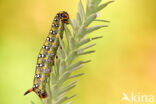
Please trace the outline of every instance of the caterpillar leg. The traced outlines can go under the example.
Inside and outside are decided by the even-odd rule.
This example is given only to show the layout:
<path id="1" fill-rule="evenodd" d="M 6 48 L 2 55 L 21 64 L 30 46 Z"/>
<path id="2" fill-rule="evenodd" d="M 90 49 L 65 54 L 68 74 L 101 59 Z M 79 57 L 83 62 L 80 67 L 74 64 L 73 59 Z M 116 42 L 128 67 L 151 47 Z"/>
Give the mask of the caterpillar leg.
<path id="1" fill-rule="evenodd" d="M 58 59 L 58 56 L 56 54 L 56 59 Z"/>
<path id="2" fill-rule="evenodd" d="M 54 59 L 51 59 L 51 64 L 54 65 Z"/>

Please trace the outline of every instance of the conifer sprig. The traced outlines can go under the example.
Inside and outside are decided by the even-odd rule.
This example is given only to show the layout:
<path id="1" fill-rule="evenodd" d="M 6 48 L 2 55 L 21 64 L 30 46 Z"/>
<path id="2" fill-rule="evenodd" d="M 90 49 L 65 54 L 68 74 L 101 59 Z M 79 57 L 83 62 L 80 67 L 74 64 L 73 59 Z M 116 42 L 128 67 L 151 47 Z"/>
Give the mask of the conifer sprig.
<path id="1" fill-rule="evenodd" d="M 59 36 L 60 46 L 60 48 L 58 50 L 58 57 L 60 58 L 55 59 L 55 65 L 53 68 L 52 74 L 50 80 L 49 78 L 49 83 L 47 87 L 49 90 L 49 97 L 45 102 L 45 104 L 71 104 L 72 102 L 73 101 L 69 101 L 76 95 L 74 94 L 68 97 L 66 94 L 69 91 L 73 89 L 78 81 L 77 79 L 66 85 L 64 83 L 71 79 L 76 78 L 80 76 L 84 75 L 84 73 L 81 73 L 73 75 L 72 73 L 80 68 L 86 63 L 90 62 L 92 60 L 88 60 L 90 59 L 84 61 L 80 60 L 75 62 L 72 61 L 80 56 L 89 54 L 95 52 L 95 50 L 87 50 L 90 48 L 96 45 L 95 43 L 87 45 L 86 44 L 96 39 L 102 38 L 102 36 L 95 37 L 91 38 L 86 38 L 87 33 L 88 34 L 104 27 L 107 27 L 107 25 L 100 25 L 90 26 L 91 23 L 95 21 L 104 22 L 108 22 L 110 21 L 96 19 L 99 15 L 99 11 L 100 11 L 105 8 L 108 4 L 112 3 L 114 1 L 109 1 L 105 3 L 101 4 L 100 4 L 102 0 L 87 0 L 86 7 L 86 11 L 81 1 L 81 0 L 80 1 L 78 5 L 78 10 L 76 18 L 76 19 L 73 20 L 73 23 L 70 19 L 69 22 L 72 28 L 70 30 L 65 24 L 65 33 L 67 41 L 67 45 Z"/>

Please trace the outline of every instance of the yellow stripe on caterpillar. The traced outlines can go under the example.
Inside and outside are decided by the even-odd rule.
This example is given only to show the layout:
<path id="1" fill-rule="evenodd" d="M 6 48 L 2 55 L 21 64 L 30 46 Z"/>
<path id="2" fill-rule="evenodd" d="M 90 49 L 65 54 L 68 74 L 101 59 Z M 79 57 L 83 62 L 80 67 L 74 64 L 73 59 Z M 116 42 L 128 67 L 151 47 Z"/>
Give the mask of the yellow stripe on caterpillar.
<path id="1" fill-rule="evenodd" d="M 44 59 L 47 61 L 48 60 L 48 56 L 47 55 Z"/>
<path id="2" fill-rule="evenodd" d="M 49 41 L 46 41 L 45 44 L 45 46 L 48 46 L 49 45 Z"/>
<path id="3" fill-rule="evenodd" d="M 41 84 L 38 89 L 41 90 Z"/>
<path id="4" fill-rule="evenodd" d="M 41 77 L 40 80 L 43 81 L 43 77 Z"/>
<path id="5" fill-rule="evenodd" d="M 57 34 L 55 36 L 57 39 L 59 35 Z"/>
<path id="6" fill-rule="evenodd" d="M 61 30 L 62 24 L 62 20 L 59 21 L 60 27 L 59 25 L 58 30 Z"/>
<path id="7" fill-rule="evenodd" d="M 49 49 L 48 54 L 51 54 L 52 52 L 52 50 L 50 50 Z"/>
<path id="8" fill-rule="evenodd" d="M 52 46 L 55 46 L 56 42 L 54 42 L 53 41 Z"/>
<path id="9" fill-rule="evenodd" d="M 46 70 L 47 66 L 43 66 L 42 68 L 44 69 L 42 70 Z"/>
<path id="10" fill-rule="evenodd" d="M 40 54 L 44 54 L 45 51 L 46 50 L 42 48 L 40 51 Z"/>

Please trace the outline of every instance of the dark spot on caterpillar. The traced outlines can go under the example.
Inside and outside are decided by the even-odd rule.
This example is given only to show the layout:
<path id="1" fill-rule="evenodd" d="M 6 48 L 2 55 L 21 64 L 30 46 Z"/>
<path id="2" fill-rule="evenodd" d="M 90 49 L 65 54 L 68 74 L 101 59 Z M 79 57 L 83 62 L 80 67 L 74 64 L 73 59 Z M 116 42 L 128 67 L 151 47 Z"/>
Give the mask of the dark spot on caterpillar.
<path id="1" fill-rule="evenodd" d="M 54 25 L 57 27 L 59 27 L 59 24 Z"/>
<path id="2" fill-rule="evenodd" d="M 35 77 L 37 78 L 41 78 L 41 74 L 36 74 Z"/>
<path id="3" fill-rule="evenodd" d="M 51 49 L 47 46 L 44 48 L 47 50 Z"/>
<path id="4" fill-rule="evenodd" d="M 55 36 L 53 36 L 50 40 L 50 42 L 54 42 L 55 38 Z"/>
<path id="5" fill-rule="evenodd" d="M 55 38 L 55 36 L 51 37 L 53 38 L 47 37 L 47 41 L 54 42 Z"/>
<path id="6" fill-rule="evenodd" d="M 39 84 L 34 84 L 33 88 L 38 88 L 39 86 Z"/>
<path id="7" fill-rule="evenodd" d="M 36 65 L 38 66 L 36 67 L 41 67 L 45 65 L 41 63 Z"/>
<path id="8" fill-rule="evenodd" d="M 51 38 L 47 37 L 47 40 L 50 41 L 50 39 Z"/>
<path id="9" fill-rule="evenodd" d="M 50 34 L 56 35 L 57 33 L 55 31 L 51 30 L 50 29 Z"/>
<path id="10" fill-rule="evenodd" d="M 41 47 L 45 49 L 46 46 L 44 45 Z"/>
<path id="11" fill-rule="evenodd" d="M 44 92 L 40 95 L 41 98 L 45 98 L 49 95 L 45 92 Z"/>
<path id="12" fill-rule="evenodd" d="M 56 25 L 53 23 L 52 26 L 53 27 Z"/>
<path id="13" fill-rule="evenodd" d="M 40 58 L 42 55 L 40 53 L 38 57 Z"/>
<path id="14" fill-rule="evenodd" d="M 45 56 L 43 53 L 41 57 L 44 58 Z"/>
<path id="15" fill-rule="evenodd" d="M 54 18 L 54 21 L 58 21 L 57 18 Z"/>
<path id="16" fill-rule="evenodd" d="M 39 57 L 40 58 L 44 58 L 46 56 L 43 54 L 39 54 L 38 58 Z"/>

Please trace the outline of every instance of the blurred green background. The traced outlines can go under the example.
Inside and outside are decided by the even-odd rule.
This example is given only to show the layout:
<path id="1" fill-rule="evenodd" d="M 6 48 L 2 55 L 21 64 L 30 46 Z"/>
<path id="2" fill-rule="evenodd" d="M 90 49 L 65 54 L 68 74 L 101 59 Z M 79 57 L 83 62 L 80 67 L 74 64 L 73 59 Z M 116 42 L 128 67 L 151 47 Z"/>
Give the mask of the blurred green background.
<path id="1" fill-rule="evenodd" d="M 77 97 L 73 98 L 74 102 L 73 104 L 124 104 L 121 101 L 123 91 L 130 95 L 132 92 L 156 96 L 156 13 L 156 0 L 116 0 L 116 1 L 100 12 L 100 19 L 105 19 L 111 21 L 108 28 L 104 28 L 89 35 L 92 37 L 97 36 L 104 36 L 104 38 L 96 41 L 97 45 L 93 48 L 98 52 L 84 57 L 93 61 L 85 66 L 80 70 L 86 73 L 86 76 L 81 77 L 77 87 L 71 92 L 77 94 Z M 35 70 L 35 66 L 38 53 L 50 28 L 53 18 L 57 12 L 63 10 L 68 11 L 72 20 L 74 18 L 77 11 L 78 0 L 8 0 L 0 0 L 0 70 L 0 104 L 30 104 L 31 100 L 39 104 L 40 100 L 34 92 L 24 97 L 23 93 L 29 88 L 32 87 L 32 83 Z M 94 24 L 99 24 L 99 22 L 95 22 Z M 82 0 L 84 4 L 86 0 Z M 107 0 L 103 0 L 104 3 Z"/>

